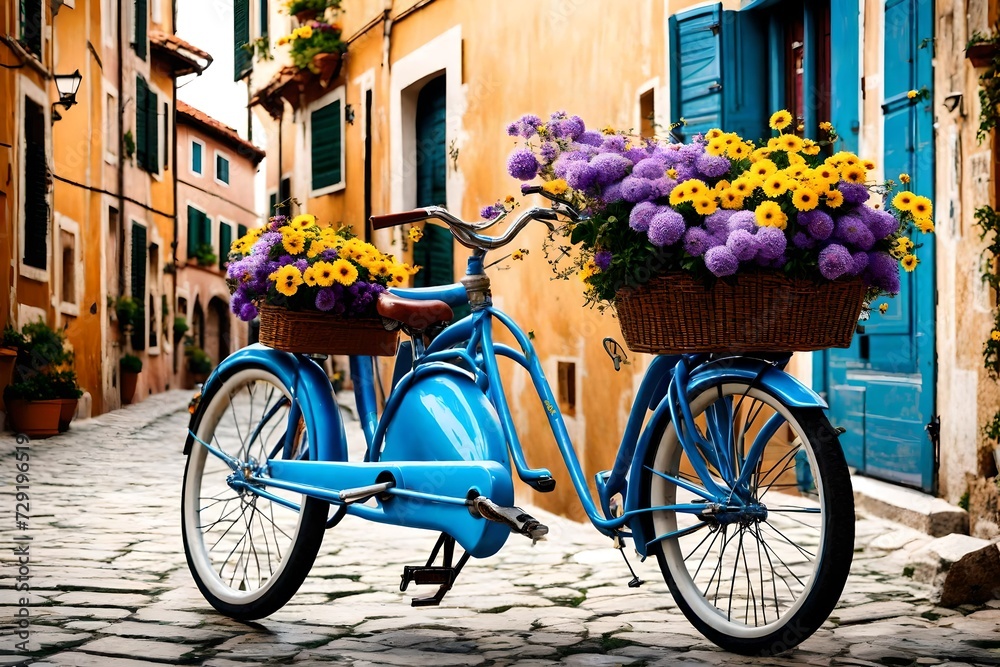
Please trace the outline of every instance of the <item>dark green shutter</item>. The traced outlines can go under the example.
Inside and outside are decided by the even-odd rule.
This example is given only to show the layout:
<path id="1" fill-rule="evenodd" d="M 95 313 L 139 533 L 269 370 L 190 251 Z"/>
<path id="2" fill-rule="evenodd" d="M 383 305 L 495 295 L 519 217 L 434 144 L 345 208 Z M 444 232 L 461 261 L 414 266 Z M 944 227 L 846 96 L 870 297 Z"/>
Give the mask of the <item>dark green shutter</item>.
<path id="1" fill-rule="evenodd" d="M 269 197 L 269 204 L 268 213 L 269 217 L 277 214 L 278 193 L 272 193 Z"/>
<path id="2" fill-rule="evenodd" d="M 245 47 L 250 41 L 249 10 L 249 0 L 235 0 L 234 5 L 234 80 L 242 80 L 252 69 L 252 53 Z"/>
<path id="3" fill-rule="evenodd" d="M 239 224 L 238 227 L 238 238 L 242 238 L 248 233 L 248 229 L 246 225 Z"/>
<path id="4" fill-rule="evenodd" d="M 21 0 L 21 40 L 30 52 L 41 58 L 42 48 L 42 12 L 43 6 L 41 0 Z"/>
<path id="5" fill-rule="evenodd" d="M 446 186 L 447 165 L 446 152 L 446 80 L 443 75 L 425 85 L 418 95 L 416 115 L 416 143 L 421 156 L 417 163 L 417 206 L 447 205 Z M 427 224 L 422 240 L 414 245 L 414 263 L 424 268 L 415 275 L 415 286 L 422 287 L 449 284 L 454 281 L 453 239 L 449 231 Z"/>
<path id="6" fill-rule="evenodd" d="M 157 94 L 150 89 L 147 93 L 146 117 L 147 149 L 147 159 L 146 170 L 151 173 L 159 173 L 159 146 L 158 113 L 159 103 Z"/>
<path id="7" fill-rule="evenodd" d="M 225 269 L 233 239 L 232 238 L 232 227 L 227 223 L 219 221 L 219 245 L 218 260 L 220 269 Z"/>
<path id="8" fill-rule="evenodd" d="M 216 172 L 215 178 L 227 184 L 229 183 L 229 160 L 219 155 L 216 155 L 216 164 L 215 166 Z"/>
<path id="9" fill-rule="evenodd" d="M 132 243 L 131 252 L 131 291 L 132 297 L 138 307 L 138 311 L 132 334 L 132 347 L 136 350 L 145 349 L 145 313 L 146 287 L 147 231 L 145 227 L 133 222 L 131 238 Z"/>
<path id="10" fill-rule="evenodd" d="M 24 146 L 25 217 L 23 222 L 24 242 L 24 251 L 23 260 L 25 265 L 43 270 L 47 270 L 47 238 L 49 226 L 49 210 L 47 194 L 46 135 L 44 108 L 25 97 Z"/>
<path id="11" fill-rule="evenodd" d="M 191 167 L 193 172 L 199 174 L 203 174 L 203 149 L 201 144 L 192 142 L 191 147 L 192 154 Z"/>
<path id="12" fill-rule="evenodd" d="M 259 0 L 259 18 L 260 36 L 264 37 L 268 35 L 269 4 L 268 0 Z"/>
<path id="13" fill-rule="evenodd" d="M 147 108 L 149 91 L 146 81 L 140 76 L 136 77 L 136 134 L 135 139 L 137 164 L 142 168 L 146 168 L 148 157 L 148 130 L 147 126 L 148 120 Z"/>
<path id="14" fill-rule="evenodd" d="M 135 30 L 133 47 L 138 57 L 145 60 L 147 53 L 147 23 L 148 17 L 147 0 L 135 0 Z"/>
<path id="15" fill-rule="evenodd" d="M 187 210 L 187 235 L 188 239 L 187 246 L 187 254 L 189 258 L 193 258 L 196 252 L 200 236 L 200 219 L 203 214 L 198 210 L 188 205 Z"/>
<path id="16" fill-rule="evenodd" d="M 338 100 L 311 113 L 311 143 L 312 189 L 316 190 L 340 183 L 342 179 L 341 150 L 341 102 Z"/>

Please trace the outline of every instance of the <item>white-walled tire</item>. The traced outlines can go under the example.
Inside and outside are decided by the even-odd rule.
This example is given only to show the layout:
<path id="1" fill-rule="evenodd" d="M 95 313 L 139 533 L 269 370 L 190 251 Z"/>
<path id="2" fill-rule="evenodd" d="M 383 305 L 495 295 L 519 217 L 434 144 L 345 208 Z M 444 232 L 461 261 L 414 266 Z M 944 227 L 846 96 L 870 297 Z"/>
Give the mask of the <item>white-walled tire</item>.
<path id="1" fill-rule="evenodd" d="M 221 613 L 239 620 L 259 619 L 278 610 L 294 595 L 310 570 L 323 538 L 329 503 L 271 487 L 267 490 L 301 507 L 299 512 L 248 491 L 238 492 L 227 483 L 231 467 L 196 441 L 189 452 L 182 493 L 182 532 L 187 561 L 194 580 L 207 600 Z M 282 438 L 289 424 L 290 393 L 277 376 L 257 364 L 244 364 L 230 370 L 216 389 L 203 396 L 193 429 L 197 438 L 262 471 L 267 460 L 283 457 Z M 308 459 L 310 438 L 303 420 L 298 419 L 290 458 Z"/>
<path id="2" fill-rule="evenodd" d="M 854 542 L 854 505 L 849 473 L 835 432 L 819 408 L 791 408 L 766 391 L 741 381 L 722 383 L 688 399 L 700 431 L 709 441 L 719 438 L 744 457 L 761 425 L 773 416 L 779 427 L 768 440 L 760 464 L 751 472 L 753 502 L 766 508 L 763 518 L 747 516 L 739 520 L 664 510 L 648 513 L 646 528 L 652 539 L 690 527 L 692 532 L 656 542 L 648 550 L 656 555 L 663 576 L 682 612 L 699 631 L 723 649 L 745 655 L 774 656 L 803 642 L 828 618 L 842 593 L 852 562 Z M 703 489 L 678 439 L 673 425 L 667 417 L 660 422 L 644 464 L 642 499 L 651 507 L 702 501 L 691 491 L 679 487 L 653 471 L 666 474 Z M 716 435 L 706 425 L 710 410 L 716 423 L 732 423 L 730 435 Z M 709 468 L 714 477 L 724 477 L 716 468 Z"/>

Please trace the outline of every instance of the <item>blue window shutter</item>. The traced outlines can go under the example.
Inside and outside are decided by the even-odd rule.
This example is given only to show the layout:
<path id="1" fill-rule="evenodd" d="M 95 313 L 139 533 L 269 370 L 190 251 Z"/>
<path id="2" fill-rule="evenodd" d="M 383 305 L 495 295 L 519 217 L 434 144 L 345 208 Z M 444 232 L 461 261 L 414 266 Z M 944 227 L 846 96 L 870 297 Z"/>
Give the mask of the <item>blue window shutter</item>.
<path id="1" fill-rule="evenodd" d="M 133 222 L 131 233 L 132 246 L 131 251 L 131 290 L 132 298 L 139 308 L 132 334 L 132 347 L 136 350 L 145 349 L 146 338 L 145 333 L 146 270 L 147 251 L 147 231 L 145 227 Z"/>
<path id="2" fill-rule="evenodd" d="M 262 37 L 268 35 L 269 3 L 269 0 L 259 0 L 259 32 Z"/>
<path id="3" fill-rule="evenodd" d="M 687 124 L 675 131 L 686 139 L 715 127 L 722 127 L 723 121 L 722 97 L 723 93 L 722 62 L 722 4 L 717 4 L 680 13 L 670 18 L 671 82 L 671 122 L 677 122 L 683 117 Z"/>
<path id="4" fill-rule="evenodd" d="M 861 75 L 858 56 L 859 36 L 859 3 L 846 0 L 831 0 L 830 11 L 830 52 L 837 55 L 830 58 L 831 80 L 831 116 L 830 120 L 839 133 L 838 145 L 834 147 L 834 151 L 844 149 L 855 152 L 858 150 L 859 114 L 859 92 Z"/>
<path id="5" fill-rule="evenodd" d="M 199 174 L 203 174 L 203 154 L 202 145 L 197 143 L 192 142 L 191 147 L 192 154 L 191 167 L 193 172 Z"/>
<path id="6" fill-rule="evenodd" d="M 768 69 L 767 26 L 766 19 L 757 12 L 738 11 L 725 11 L 722 18 L 722 69 L 723 91 L 722 129 L 728 132 L 735 132 L 744 138 L 753 139 L 768 136 L 767 119 L 769 115 L 768 102 Z"/>
<path id="7" fill-rule="evenodd" d="M 277 214 L 278 197 L 277 193 L 273 193 L 269 195 L 268 218 Z"/>
<path id="8" fill-rule="evenodd" d="M 250 43 L 249 0 L 235 0 L 234 5 L 234 80 L 242 80 L 252 69 L 252 53 L 245 46 Z"/>
<path id="9" fill-rule="evenodd" d="M 312 189 L 316 190 L 338 184 L 342 181 L 341 146 L 341 100 L 336 100 L 330 104 L 313 111 L 311 115 L 311 143 Z"/>

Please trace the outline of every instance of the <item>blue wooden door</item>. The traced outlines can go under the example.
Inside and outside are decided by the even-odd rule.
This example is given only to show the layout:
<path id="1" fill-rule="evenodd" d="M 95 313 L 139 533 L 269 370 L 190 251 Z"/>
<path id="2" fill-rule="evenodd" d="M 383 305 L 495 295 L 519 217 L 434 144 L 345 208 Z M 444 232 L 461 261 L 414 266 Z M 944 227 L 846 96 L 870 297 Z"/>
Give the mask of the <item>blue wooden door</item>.
<path id="1" fill-rule="evenodd" d="M 417 207 L 447 206 L 446 184 L 447 168 L 446 137 L 446 77 L 442 75 L 427 83 L 419 92 L 416 111 L 417 177 Z M 413 263 L 424 268 L 414 276 L 414 287 L 427 287 L 452 283 L 454 278 L 453 241 L 451 234 L 446 228 L 429 224 L 424 227 L 424 238 L 413 246 Z"/>
<path id="2" fill-rule="evenodd" d="M 850 349 L 828 351 L 825 355 L 824 382 L 829 398 L 832 422 L 847 429 L 841 438 L 849 464 L 870 475 L 930 491 L 934 487 L 935 455 L 926 427 L 934 413 L 935 352 L 934 305 L 935 298 L 933 238 L 928 236 L 929 242 L 915 252 L 921 261 L 915 273 L 901 273 L 901 294 L 886 300 L 888 312 L 879 315 L 877 301 L 863 335 L 857 335 Z M 911 100 L 907 91 L 932 87 L 933 0 L 886 0 L 884 12 L 883 160 L 885 177 L 897 181 L 899 173 L 911 174 L 913 191 L 930 196 L 934 189 L 934 149 L 932 104 L 930 100 Z"/>

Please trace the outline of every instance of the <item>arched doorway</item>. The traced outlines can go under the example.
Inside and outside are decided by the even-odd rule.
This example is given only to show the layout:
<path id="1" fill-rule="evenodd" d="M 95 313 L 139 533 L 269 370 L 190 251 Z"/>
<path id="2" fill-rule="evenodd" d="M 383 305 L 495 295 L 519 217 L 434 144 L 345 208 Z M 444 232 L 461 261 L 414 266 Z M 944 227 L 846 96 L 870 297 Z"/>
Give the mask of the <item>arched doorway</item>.
<path id="1" fill-rule="evenodd" d="M 209 303 L 204 337 L 205 341 L 203 348 L 216 365 L 230 354 L 230 321 L 228 304 L 219 297 L 213 297 Z"/>

